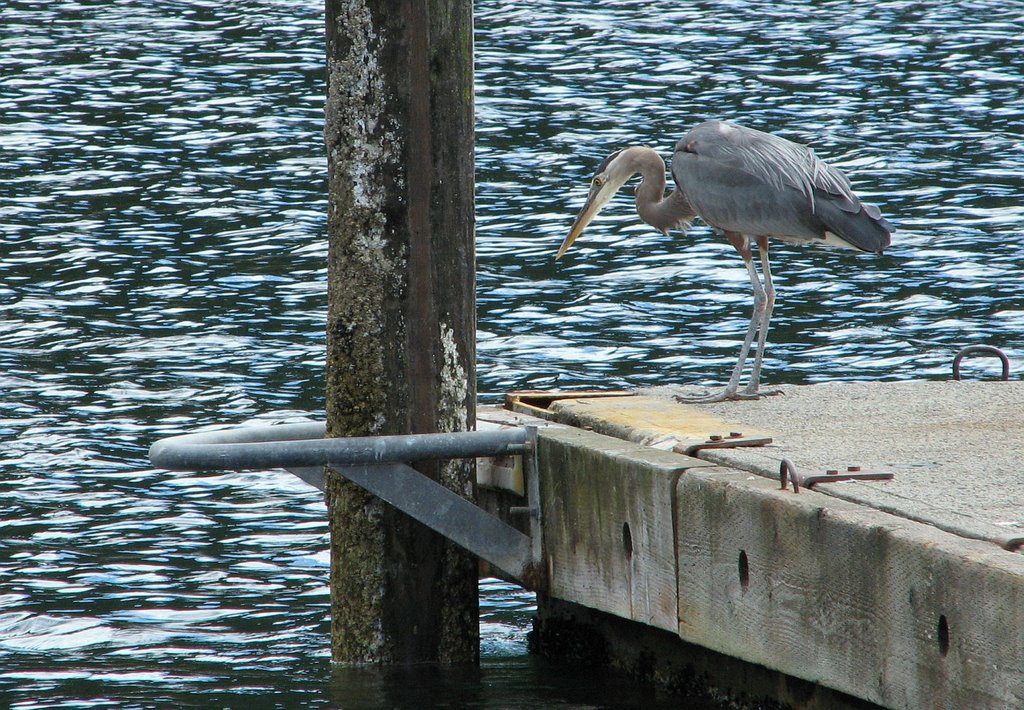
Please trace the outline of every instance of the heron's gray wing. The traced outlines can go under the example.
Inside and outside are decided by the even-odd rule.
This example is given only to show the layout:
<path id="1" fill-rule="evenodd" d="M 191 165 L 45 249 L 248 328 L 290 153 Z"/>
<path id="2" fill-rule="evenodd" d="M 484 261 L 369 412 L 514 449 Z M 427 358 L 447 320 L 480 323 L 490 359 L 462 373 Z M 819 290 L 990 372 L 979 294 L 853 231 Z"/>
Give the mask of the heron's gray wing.
<path id="1" fill-rule="evenodd" d="M 747 172 L 777 189 L 787 186 L 798 190 L 812 200 L 815 190 L 845 198 L 852 203 L 856 202 L 849 181 L 843 173 L 819 159 L 812 149 L 768 133 L 720 121 L 709 121 L 694 128 L 678 143 L 677 148 L 689 146 L 689 152 L 695 152 L 722 165 Z"/>
<path id="2" fill-rule="evenodd" d="M 827 233 L 835 234 L 855 248 L 878 252 L 889 244 L 889 226 L 874 207 L 862 204 L 853 193 L 849 182 L 841 172 L 820 160 L 811 149 L 770 134 L 718 121 L 710 121 L 693 128 L 677 145 L 672 164 L 673 176 L 697 212 L 708 223 L 726 230 L 804 240 L 824 240 Z"/>
<path id="3" fill-rule="evenodd" d="M 809 205 L 807 198 L 799 190 L 784 185 L 776 186 L 747 171 L 719 163 L 694 153 L 679 151 L 673 155 L 672 172 L 680 191 L 684 193 L 696 213 L 708 224 L 723 230 L 745 234 L 784 237 L 807 241 L 824 238 L 824 231 Z"/>

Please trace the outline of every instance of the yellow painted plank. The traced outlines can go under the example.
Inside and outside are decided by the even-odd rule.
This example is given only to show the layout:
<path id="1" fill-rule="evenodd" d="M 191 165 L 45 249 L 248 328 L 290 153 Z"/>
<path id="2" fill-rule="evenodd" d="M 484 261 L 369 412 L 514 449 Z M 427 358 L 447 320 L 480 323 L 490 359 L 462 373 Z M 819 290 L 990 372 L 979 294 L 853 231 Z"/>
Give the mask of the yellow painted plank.
<path id="1" fill-rule="evenodd" d="M 593 430 L 607 435 L 626 439 L 658 448 L 683 450 L 690 445 L 704 441 L 711 435 L 728 436 L 731 432 L 740 433 L 745 437 L 771 437 L 773 433 L 763 428 L 745 425 L 663 397 L 635 395 L 630 397 L 557 399 L 550 407 L 556 421 Z"/>

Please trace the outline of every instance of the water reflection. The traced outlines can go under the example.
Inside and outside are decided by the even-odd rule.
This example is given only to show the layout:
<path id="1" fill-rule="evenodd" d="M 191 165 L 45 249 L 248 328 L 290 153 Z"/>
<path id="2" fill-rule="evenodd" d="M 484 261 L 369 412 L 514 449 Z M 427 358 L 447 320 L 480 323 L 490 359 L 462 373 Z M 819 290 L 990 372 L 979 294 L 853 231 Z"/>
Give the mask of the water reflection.
<path id="1" fill-rule="evenodd" d="M 320 3 L 102 2 L 37 3 L 12 0 L 4 4 L 0 84 L 0 441 L 0 695 L 23 709 L 118 697 L 124 706 L 240 703 L 339 705 L 346 694 L 380 700 L 388 677 L 331 672 L 327 658 L 326 528 L 321 497 L 285 474 L 175 475 L 147 468 L 146 447 L 160 436 L 218 423 L 287 420 L 322 407 L 325 293 L 322 7 Z M 1019 361 L 1024 297 L 1020 138 L 1023 22 L 1013 5 L 891 2 L 700 3 L 674 8 L 639 2 L 486 1 L 477 2 L 477 120 L 480 392 L 492 400 L 507 389 L 558 386 L 618 387 L 670 382 L 721 383 L 727 375 L 750 313 L 747 279 L 731 249 L 701 226 L 685 239 L 665 237 L 638 223 L 624 194 L 557 266 L 551 258 L 581 203 L 593 168 L 609 151 L 628 143 L 649 144 L 666 153 L 686 128 L 708 117 L 730 118 L 812 144 L 851 174 L 860 193 L 882 205 L 899 228 L 892 251 L 880 259 L 810 248 L 777 247 L 780 297 L 766 363 L 765 382 L 946 377 L 953 350 L 970 343 L 991 342 Z M 532 599 L 520 591 L 492 580 L 484 583 L 482 674 L 422 684 L 481 707 L 650 705 L 655 701 L 611 680 L 541 672 L 523 655 Z"/>

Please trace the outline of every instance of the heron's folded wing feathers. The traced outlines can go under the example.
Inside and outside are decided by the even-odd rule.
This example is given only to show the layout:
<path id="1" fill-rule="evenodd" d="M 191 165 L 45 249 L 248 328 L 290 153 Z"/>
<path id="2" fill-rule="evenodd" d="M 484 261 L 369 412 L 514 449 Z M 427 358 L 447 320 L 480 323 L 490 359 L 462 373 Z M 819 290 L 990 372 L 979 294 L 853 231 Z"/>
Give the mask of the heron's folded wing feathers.
<path id="1" fill-rule="evenodd" d="M 825 231 L 838 235 L 858 249 L 878 251 L 888 245 L 888 231 L 892 229 L 874 206 L 863 204 L 854 194 L 848 179 L 842 172 L 824 162 L 810 148 L 767 133 L 712 120 L 694 128 L 677 145 L 672 167 L 676 179 L 702 217 L 721 228 L 802 239 L 822 238 Z M 676 175 L 677 162 L 681 174 Z"/>

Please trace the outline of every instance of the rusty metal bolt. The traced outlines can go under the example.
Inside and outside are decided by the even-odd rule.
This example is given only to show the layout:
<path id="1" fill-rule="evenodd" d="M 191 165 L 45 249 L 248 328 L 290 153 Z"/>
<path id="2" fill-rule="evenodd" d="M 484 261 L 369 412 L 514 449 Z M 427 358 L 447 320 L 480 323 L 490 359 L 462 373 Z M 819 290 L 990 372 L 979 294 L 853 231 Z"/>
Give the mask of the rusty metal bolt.
<path id="1" fill-rule="evenodd" d="M 830 469 L 826 471 L 827 476 L 828 475 L 838 475 L 838 470 L 836 469 Z"/>
<path id="2" fill-rule="evenodd" d="M 715 442 L 721 441 L 723 437 L 719 434 L 714 434 L 710 435 L 709 440 Z"/>
<path id="3" fill-rule="evenodd" d="M 860 472 L 862 468 L 858 465 L 851 465 L 847 467 L 847 472 Z"/>

